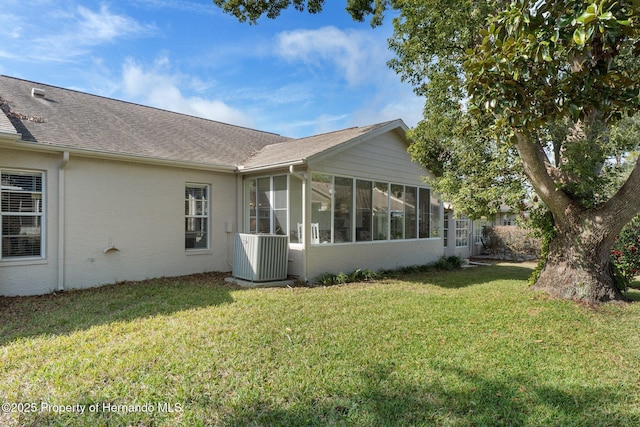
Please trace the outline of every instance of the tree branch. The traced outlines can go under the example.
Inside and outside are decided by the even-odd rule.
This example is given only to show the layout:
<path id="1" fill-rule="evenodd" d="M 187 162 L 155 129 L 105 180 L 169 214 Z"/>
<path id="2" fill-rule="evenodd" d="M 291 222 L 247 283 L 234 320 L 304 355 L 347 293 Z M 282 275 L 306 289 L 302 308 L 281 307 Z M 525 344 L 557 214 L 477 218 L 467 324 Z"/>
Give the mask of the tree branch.
<path id="1" fill-rule="evenodd" d="M 624 227 L 632 218 L 640 213 L 639 209 L 640 203 L 640 160 L 636 160 L 636 163 L 628 179 L 613 197 L 612 197 L 598 210 L 597 214 L 606 219 L 611 217 L 611 222 L 621 222 Z M 617 234 L 618 230 L 612 230 Z"/>
<path id="2" fill-rule="evenodd" d="M 553 178 L 549 175 L 547 166 L 551 167 L 550 163 L 541 145 L 534 142 L 527 136 L 520 132 L 516 132 L 517 142 L 516 147 L 523 164 L 524 171 L 534 188 L 539 197 L 543 200 L 556 218 L 562 218 L 572 202 L 568 195 L 561 190 L 556 188 L 556 184 Z"/>

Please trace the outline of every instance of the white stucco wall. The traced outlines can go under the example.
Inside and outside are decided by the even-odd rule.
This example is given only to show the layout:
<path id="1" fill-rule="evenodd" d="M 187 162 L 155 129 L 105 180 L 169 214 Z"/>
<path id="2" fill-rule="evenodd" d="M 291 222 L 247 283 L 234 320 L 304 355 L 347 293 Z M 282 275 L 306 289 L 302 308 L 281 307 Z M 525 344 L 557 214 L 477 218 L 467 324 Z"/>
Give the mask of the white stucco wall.
<path id="1" fill-rule="evenodd" d="M 305 257 L 305 247 L 301 244 L 289 244 L 288 261 L 288 275 L 297 277 L 303 280 L 305 273 L 304 269 Z"/>
<path id="2" fill-rule="evenodd" d="M 226 232 L 225 223 L 235 221 L 235 175 L 138 164 L 77 158 L 71 161 L 66 171 L 66 193 L 65 286 L 75 288 L 127 280 L 136 280 L 164 276 L 174 276 L 209 271 L 230 271 L 232 235 Z M 185 183 L 209 184 L 211 189 L 211 217 L 210 250 L 185 251 L 184 211 Z M 119 251 L 106 253 L 102 250 L 109 245 L 115 246 Z"/>
<path id="3" fill-rule="evenodd" d="M 235 174 L 117 161 L 86 158 L 72 155 L 65 170 L 64 235 L 64 254 L 57 254 L 58 204 L 57 177 L 61 154 L 54 155 L 14 152 L 10 157 L 0 151 L 0 166 L 22 169 L 37 169 L 46 171 L 46 235 L 47 249 L 45 259 L 38 262 L 24 262 L 14 261 L 0 262 L 0 295 L 24 295 L 49 293 L 58 287 L 58 257 L 62 256 L 64 289 L 82 288 L 128 280 L 136 280 L 166 276 L 175 276 L 210 271 L 231 271 L 233 235 L 227 232 L 227 222 L 235 229 L 236 209 Z M 210 184 L 211 215 L 210 250 L 185 251 L 185 187 L 185 183 Z M 104 249 L 111 245 L 119 250 L 105 253 Z"/>
<path id="4" fill-rule="evenodd" d="M 382 269 L 395 269 L 400 267 L 427 264 L 435 261 L 443 255 L 442 239 L 421 239 L 416 240 L 359 243 L 355 244 L 316 245 L 309 248 L 307 265 L 309 281 L 313 282 L 318 276 L 324 273 L 336 273 L 343 272 L 348 274 L 358 269 L 368 269 L 375 271 Z"/>

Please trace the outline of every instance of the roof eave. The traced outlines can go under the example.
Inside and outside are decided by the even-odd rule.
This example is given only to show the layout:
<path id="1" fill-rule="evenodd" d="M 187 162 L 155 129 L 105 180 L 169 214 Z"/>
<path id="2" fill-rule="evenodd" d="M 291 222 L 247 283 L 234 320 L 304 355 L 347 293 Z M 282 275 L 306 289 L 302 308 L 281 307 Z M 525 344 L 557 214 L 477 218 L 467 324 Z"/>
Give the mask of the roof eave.
<path id="1" fill-rule="evenodd" d="M 20 133 L 1 130 L 0 131 L 0 140 L 4 140 L 13 142 L 21 140 L 22 136 Z"/>
<path id="2" fill-rule="evenodd" d="M 243 165 L 237 165 L 236 172 L 240 174 L 259 172 L 277 169 L 287 168 L 290 166 L 297 166 L 307 164 L 306 159 L 301 159 L 297 160 L 265 165 L 255 166 L 251 166 L 247 167 Z"/>
<path id="3" fill-rule="evenodd" d="M 232 173 L 236 171 L 236 166 L 229 164 L 220 164 L 204 163 L 158 158 L 132 154 L 114 153 L 100 150 L 82 149 L 61 145 L 50 145 L 21 140 L 21 135 L 17 133 L 17 138 L 2 140 L 2 135 L 0 132 L 0 148 L 18 149 L 37 152 L 58 153 L 67 152 L 72 155 L 84 157 L 147 164 L 195 169 L 211 171 Z"/>

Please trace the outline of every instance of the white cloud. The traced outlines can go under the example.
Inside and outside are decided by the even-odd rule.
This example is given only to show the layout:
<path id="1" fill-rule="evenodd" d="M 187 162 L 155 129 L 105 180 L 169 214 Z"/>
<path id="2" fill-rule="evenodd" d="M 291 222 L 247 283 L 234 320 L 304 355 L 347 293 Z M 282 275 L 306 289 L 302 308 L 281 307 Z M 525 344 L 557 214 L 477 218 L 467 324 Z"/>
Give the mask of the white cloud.
<path id="1" fill-rule="evenodd" d="M 12 47 L 18 43 L 18 42 L 24 32 L 24 25 L 21 18 L 17 15 L 0 12 L 0 28 L 3 28 L 5 31 L 2 44 L 0 46 L 0 58 L 14 59 L 20 56 L 22 52 Z"/>
<path id="2" fill-rule="evenodd" d="M 343 126 L 358 126 L 402 118 L 408 126 L 415 126 L 422 116 L 424 99 L 416 96 L 409 85 L 401 82 L 399 76 L 389 69 L 386 63 L 391 56 L 384 37 L 370 30 L 339 29 L 331 26 L 313 30 L 304 29 L 281 33 L 277 36 L 276 51 L 277 55 L 293 63 L 300 62 L 315 70 L 320 70 L 328 64 L 334 67 L 347 84 L 343 96 L 350 96 L 353 100 L 360 96 L 359 102 L 344 120 L 328 120 L 324 117 L 318 117 L 316 131 L 336 130 Z"/>
<path id="3" fill-rule="evenodd" d="M 326 63 L 334 63 L 350 86 L 356 86 L 368 83 L 376 78 L 375 69 L 386 67 L 385 63 L 388 52 L 379 39 L 375 38 L 374 33 L 350 29 L 342 30 L 332 26 L 312 30 L 301 29 L 293 31 L 281 32 L 276 39 L 276 54 L 290 61 L 300 61 L 312 66 L 321 66 Z"/>
<path id="4" fill-rule="evenodd" d="M 11 14 L 0 13 L 0 24 L 6 32 L 4 34 L 5 38 L 14 39 L 18 39 L 23 32 L 23 28 L 20 17 L 15 15 Z"/>
<path id="5" fill-rule="evenodd" d="M 345 115 L 336 116 L 329 114 L 321 114 L 314 122 L 314 130 L 313 134 L 318 134 L 330 132 L 344 127 L 343 122 L 347 117 L 346 113 Z"/>
<path id="6" fill-rule="evenodd" d="M 270 121 L 270 131 L 290 137 L 305 137 L 328 132 L 344 128 L 346 125 L 343 123 L 350 117 L 346 114 L 339 115 L 321 114 L 318 116 L 304 120 L 296 120 L 292 121 L 282 117 Z"/>
<path id="7" fill-rule="evenodd" d="M 251 127 L 253 122 L 249 115 L 228 105 L 224 101 L 213 99 L 208 99 L 198 96 L 185 96 L 180 88 L 190 86 L 192 80 L 168 71 L 170 64 L 166 58 L 160 58 L 151 70 L 146 70 L 140 65 L 131 60 L 124 64 L 122 74 L 122 90 L 126 97 L 142 104 L 195 116 L 237 125 Z"/>
<path id="8" fill-rule="evenodd" d="M 259 82 L 253 86 L 245 86 L 233 89 L 231 93 L 234 99 L 271 108 L 289 105 L 295 105 L 298 109 L 303 108 L 312 101 L 314 95 L 309 86 L 303 82 L 292 82 L 282 86 L 268 85 L 263 85 Z"/>
<path id="9" fill-rule="evenodd" d="M 15 40 L 22 46 L 28 46 L 29 49 L 20 48 L 24 56 L 39 62 L 65 62 L 89 53 L 93 47 L 115 42 L 119 39 L 149 35 L 157 32 L 153 25 L 145 25 L 126 15 L 111 12 L 107 6 L 103 4 L 98 10 L 92 10 L 83 6 L 77 6 L 73 11 L 51 10 L 48 15 L 34 15 L 33 19 L 21 22 L 22 27 Z M 38 34 L 32 38 L 30 34 Z"/>
<path id="10" fill-rule="evenodd" d="M 78 43 L 86 45 L 96 45 L 110 42 L 117 38 L 135 34 L 144 34 L 152 28 L 143 26 L 133 19 L 124 15 L 119 15 L 111 13 L 106 5 L 101 5 L 100 10 L 95 12 L 82 6 L 78 6 L 76 23 L 77 27 L 77 32 L 70 36 L 76 37 Z M 63 34 L 63 38 L 68 38 L 70 34 Z"/>

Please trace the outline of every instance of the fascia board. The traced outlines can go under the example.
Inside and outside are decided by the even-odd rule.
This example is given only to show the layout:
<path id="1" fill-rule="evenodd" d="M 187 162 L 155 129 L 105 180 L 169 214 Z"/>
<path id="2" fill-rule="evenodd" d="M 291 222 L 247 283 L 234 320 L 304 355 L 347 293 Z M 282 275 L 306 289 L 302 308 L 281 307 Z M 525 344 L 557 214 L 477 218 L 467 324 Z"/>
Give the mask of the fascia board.
<path id="1" fill-rule="evenodd" d="M 165 159 L 136 155 L 116 153 L 111 153 L 98 150 L 81 149 L 60 145 L 49 145 L 24 141 L 17 139 L 3 143 L 0 139 L 0 147 L 4 148 L 21 150 L 39 152 L 54 153 L 69 152 L 69 154 L 80 157 L 111 160 L 153 165 L 177 167 L 222 172 L 235 172 L 237 166 L 233 165 L 202 163 Z"/>
<path id="2" fill-rule="evenodd" d="M 245 174 L 272 170 L 279 169 L 287 168 L 290 166 L 294 166 L 305 165 L 306 161 L 303 159 L 291 161 L 260 166 L 246 168 L 241 165 L 237 166 L 236 173 L 241 174 Z"/>
<path id="3" fill-rule="evenodd" d="M 8 131 L 0 130 L 0 140 L 4 140 L 8 141 L 13 142 L 21 140 L 22 136 L 20 133 L 12 132 Z"/>

